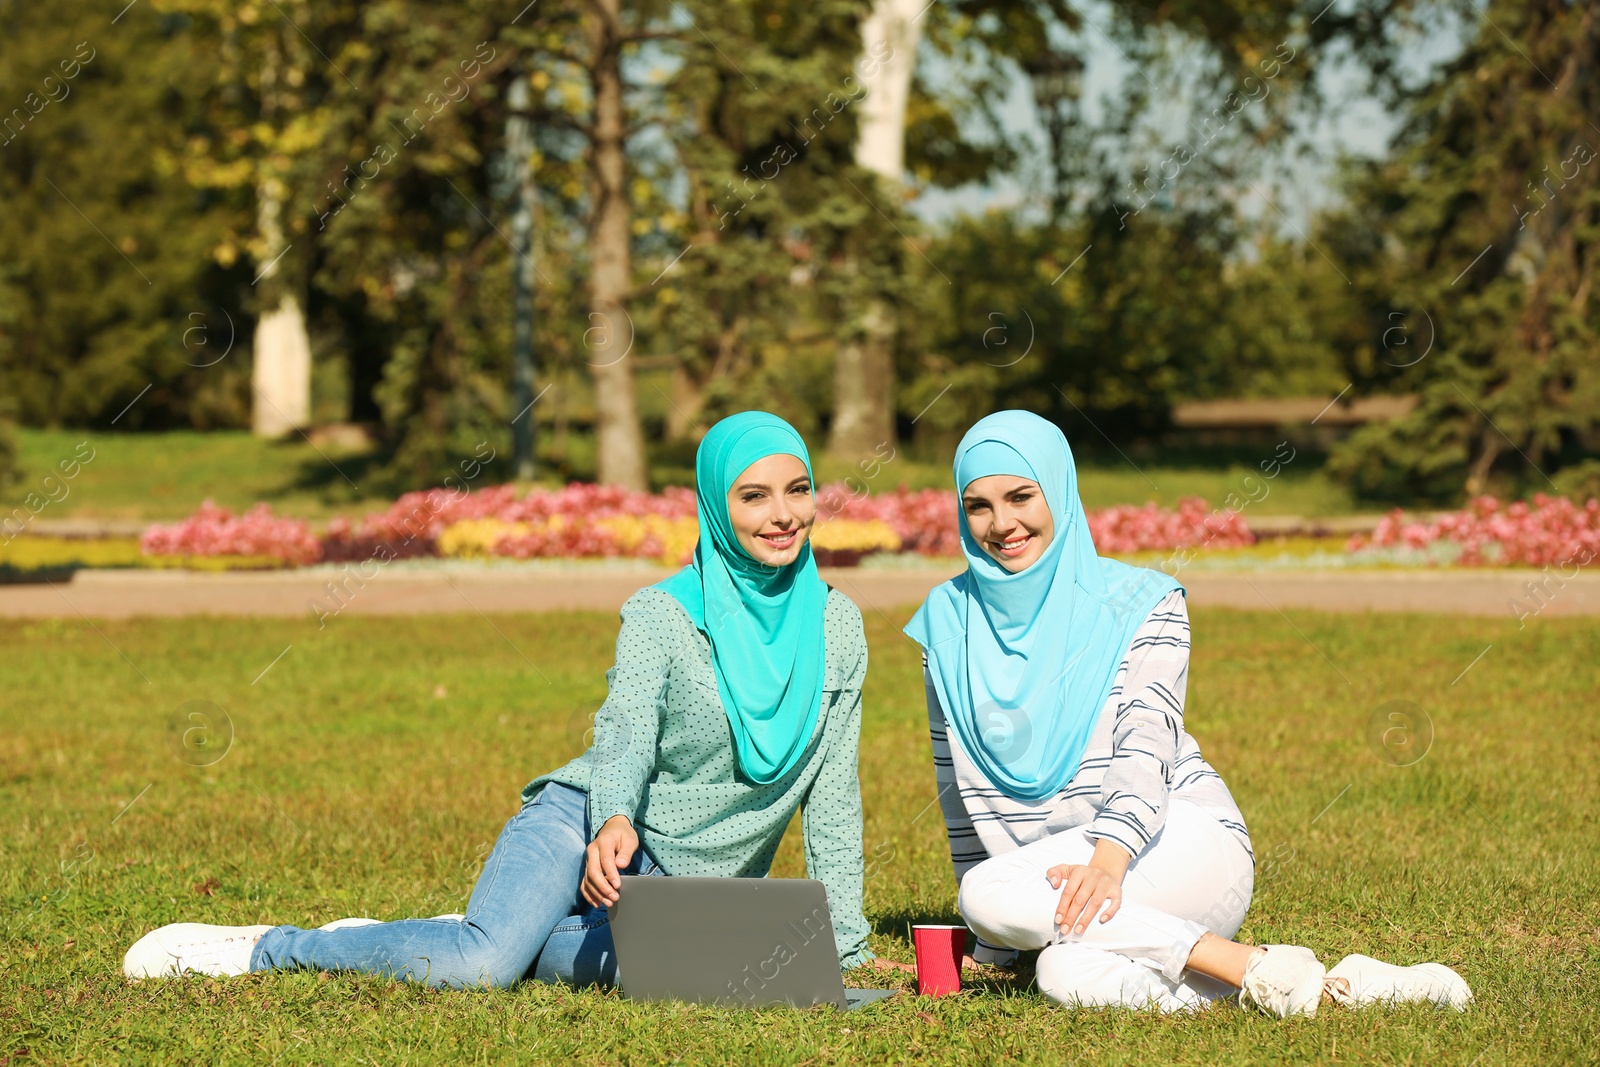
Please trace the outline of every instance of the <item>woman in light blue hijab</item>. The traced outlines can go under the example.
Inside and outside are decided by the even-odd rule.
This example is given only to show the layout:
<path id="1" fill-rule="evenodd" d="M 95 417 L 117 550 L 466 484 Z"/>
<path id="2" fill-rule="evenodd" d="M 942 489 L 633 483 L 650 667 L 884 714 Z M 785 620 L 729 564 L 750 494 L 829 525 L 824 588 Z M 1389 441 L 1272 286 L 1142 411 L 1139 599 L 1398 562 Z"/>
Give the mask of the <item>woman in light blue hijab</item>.
<path id="1" fill-rule="evenodd" d="M 582 756 L 526 785 L 521 809 L 505 826 L 462 914 L 387 922 L 348 918 L 317 928 L 175 924 L 155 930 L 129 949 L 123 971 L 133 978 L 305 968 L 359 971 L 453 987 L 508 986 L 523 980 L 609 985 L 617 974 L 606 909 L 620 898 L 622 874 L 764 877 L 793 814 L 801 810 L 808 875 L 824 883 L 841 970 L 871 961 L 863 912 L 862 810 L 856 767 L 867 652 L 858 608 L 819 578 L 808 540 L 816 514 L 808 452 L 798 433 L 775 415 L 749 411 L 718 422 L 700 444 L 696 468 L 700 538 L 692 564 L 662 583 L 639 590 L 624 604 L 607 699 L 595 714 L 594 742 Z M 767 977 L 741 977 L 733 993 L 752 1004 L 765 1002 Z M 537 712 L 538 685 L 530 685 L 530 711 Z"/>
<path id="2" fill-rule="evenodd" d="M 1055 796 L 1074 776 L 1131 638 L 1156 606 L 1180 588 L 1173 577 L 1097 556 L 1078 494 L 1072 455 L 1060 430 L 1032 413 L 1008 410 L 986 418 L 964 437 L 955 465 L 958 486 L 964 488 L 985 477 L 1006 476 L 1040 487 L 1031 509 L 1047 519 L 1055 535 L 1035 537 L 1025 565 L 975 538 L 969 517 L 961 521 L 961 541 L 969 570 L 934 591 L 905 631 L 928 649 L 934 684 L 947 717 L 979 769 L 1007 795 L 1025 801 Z M 982 743 L 985 728 L 999 729 L 1011 740 L 998 746 Z M 1032 743 L 1014 743 L 1019 732 Z"/>
<path id="3" fill-rule="evenodd" d="M 1456 973 L 1434 963 L 1404 968 L 1353 955 L 1329 970 L 1305 947 L 1254 947 L 1229 940 L 1242 923 L 1252 892 L 1254 863 L 1248 832 L 1228 789 L 1183 726 L 1190 634 L 1183 589 L 1171 576 L 1098 556 L 1080 503 L 1072 451 L 1057 426 L 1027 411 L 1004 411 L 981 419 L 962 439 L 953 462 L 966 571 L 933 591 L 905 629 L 924 649 L 925 688 L 936 775 L 958 882 L 960 911 L 978 938 L 978 961 L 1004 963 L 1019 950 L 1040 949 L 1036 976 L 1040 990 L 1059 1003 L 1192 1009 L 1238 991 L 1242 1002 L 1274 1015 L 1311 1014 L 1322 1001 L 1426 1000 L 1463 1007 L 1471 993 Z"/>

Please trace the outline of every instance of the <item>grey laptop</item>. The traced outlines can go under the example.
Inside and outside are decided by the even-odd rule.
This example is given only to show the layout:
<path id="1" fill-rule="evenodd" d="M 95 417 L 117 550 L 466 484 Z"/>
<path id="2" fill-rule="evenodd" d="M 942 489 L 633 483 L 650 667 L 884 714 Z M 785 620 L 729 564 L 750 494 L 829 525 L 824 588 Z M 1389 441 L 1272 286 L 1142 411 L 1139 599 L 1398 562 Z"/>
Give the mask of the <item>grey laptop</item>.
<path id="1" fill-rule="evenodd" d="M 822 882 L 807 879 L 623 876 L 618 902 L 608 909 L 622 995 L 635 1000 L 669 1000 L 737 1006 L 791 1005 L 800 1008 L 824 1003 L 848 1010 L 892 995 L 896 990 L 846 989 L 842 984 L 831 918 Z"/>

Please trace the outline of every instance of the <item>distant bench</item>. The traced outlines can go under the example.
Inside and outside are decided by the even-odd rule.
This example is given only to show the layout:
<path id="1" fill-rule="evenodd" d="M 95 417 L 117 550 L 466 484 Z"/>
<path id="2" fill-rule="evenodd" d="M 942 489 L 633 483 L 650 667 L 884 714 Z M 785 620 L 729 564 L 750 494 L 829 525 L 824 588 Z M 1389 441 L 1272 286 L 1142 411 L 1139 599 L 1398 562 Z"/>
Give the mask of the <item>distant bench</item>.
<path id="1" fill-rule="evenodd" d="M 1179 403 L 1173 407 L 1172 420 L 1177 427 L 1188 429 L 1256 429 L 1295 425 L 1339 426 L 1344 427 L 1391 420 L 1408 414 L 1418 403 L 1415 395 L 1389 395 L 1356 398 L 1347 402 L 1330 402 L 1327 397 L 1298 397 L 1251 399 L 1225 399 Z"/>

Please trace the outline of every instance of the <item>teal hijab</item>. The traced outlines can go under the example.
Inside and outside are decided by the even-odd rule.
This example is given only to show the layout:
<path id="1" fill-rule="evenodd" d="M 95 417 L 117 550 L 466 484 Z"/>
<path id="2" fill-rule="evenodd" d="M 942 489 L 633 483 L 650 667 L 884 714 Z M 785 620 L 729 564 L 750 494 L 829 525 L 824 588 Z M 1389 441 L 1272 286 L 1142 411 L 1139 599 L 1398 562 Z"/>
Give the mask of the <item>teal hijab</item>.
<path id="1" fill-rule="evenodd" d="M 1031 479 L 1040 486 L 1054 521 L 1054 536 L 1036 563 L 1017 573 L 1008 572 L 973 539 L 958 498 L 958 521 L 968 570 L 933 590 L 904 631 L 926 649 L 933 685 L 962 749 L 995 787 L 1016 800 L 1036 800 L 1056 795 L 1074 776 L 1135 632 L 1162 599 L 1181 586 L 1166 574 L 1097 556 L 1078 494 L 1075 466 L 1066 438 L 1055 425 L 1029 412 L 1013 410 L 987 416 L 970 429 L 958 447 L 953 467 L 958 495 L 975 479 L 1002 474 Z"/>
<path id="2" fill-rule="evenodd" d="M 823 685 L 824 617 L 828 588 L 820 579 L 808 540 L 795 561 L 778 569 L 757 561 L 739 544 L 730 522 L 726 498 L 741 473 L 757 461 L 776 454 L 794 455 L 811 471 L 808 452 L 799 434 L 786 421 L 765 412 L 744 412 L 719 421 L 700 443 L 695 461 L 699 537 L 692 564 L 658 585 L 677 599 L 709 641 L 719 693 L 731 727 L 739 769 L 757 784 L 769 784 L 792 772 L 804 756 L 820 712 Z"/>

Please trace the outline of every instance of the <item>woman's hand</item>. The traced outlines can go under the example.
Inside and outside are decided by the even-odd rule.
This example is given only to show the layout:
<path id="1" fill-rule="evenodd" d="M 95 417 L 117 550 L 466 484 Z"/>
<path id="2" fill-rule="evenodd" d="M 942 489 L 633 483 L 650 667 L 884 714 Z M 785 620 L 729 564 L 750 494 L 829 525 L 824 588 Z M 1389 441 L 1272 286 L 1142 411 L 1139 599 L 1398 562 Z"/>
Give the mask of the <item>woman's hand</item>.
<path id="1" fill-rule="evenodd" d="M 916 969 L 914 964 L 904 963 L 889 960 L 882 957 L 874 957 L 869 964 L 873 969 L 880 971 L 893 971 L 910 973 L 914 974 Z"/>
<path id="2" fill-rule="evenodd" d="M 582 896 L 593 906 L 608 907 L 620 899 L 620 871 L 628 866 L 639 846 L 638 835 L 625 815 L 616 815 L 608 819 L 595 839 L 588 845 L 585 874 L 581 886 Z"/>
<path id="3" fill-rule="evenodd" d="M 1092 919 L 1098 914 L 1099 921 L 1106 922 L 1116 914 L 1122 901 L 1122 880 L 1131 857 L 1125 850 L 1106 840 L 1097 841 L 1094 853 L 1088 864 L 1063 864 L 1051 868 L 1045 873 L 1052 887 L 1063 890 L 1055 917 L 1056 924 L 1065 932 L 1083 933 Z"/>

